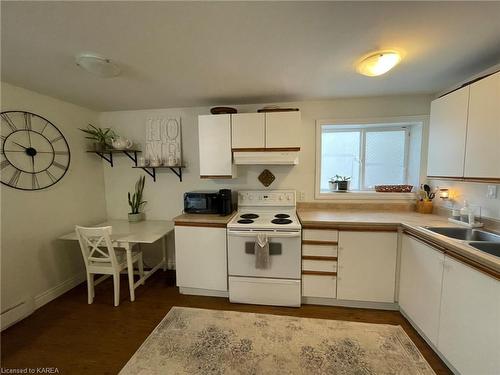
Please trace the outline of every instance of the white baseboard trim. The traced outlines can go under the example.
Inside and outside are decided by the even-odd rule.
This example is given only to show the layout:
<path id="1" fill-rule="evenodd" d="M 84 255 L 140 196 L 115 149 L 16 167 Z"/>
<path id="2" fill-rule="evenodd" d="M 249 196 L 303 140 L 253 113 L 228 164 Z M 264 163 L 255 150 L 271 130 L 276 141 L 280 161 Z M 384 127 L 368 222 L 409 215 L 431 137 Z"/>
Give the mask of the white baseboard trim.
<path id="1" fill-rule="evenodd" d="M 86 280 L 86 275 L 84 271 L 68 279 L 57 285 L 38 295 L 34 299 L 35 305 L 35 309 L 39 308 L 50 302 L 60 296 Z"/>
<path id="2" fill-rule="evenodd" d="M 179 292 L 182 294 L 191 295 L 208 296 L 219 297 L 223 297 L 228 298 L 229 296 L 228 291 L 210 290 L 194 288 L 179 287 Z"/>
<path id="3" fill-rule="evenodd" d="M 331 298 L 309 297 L 302 297 L 302 304 L 310 304 L 332 306 L 348 307 L 359 308 L 376 309 L 389 310 L 399 310 L 399 307 L 397 303 L 381 302 L 354 301 L 348 300 L 340 300 Z"/>

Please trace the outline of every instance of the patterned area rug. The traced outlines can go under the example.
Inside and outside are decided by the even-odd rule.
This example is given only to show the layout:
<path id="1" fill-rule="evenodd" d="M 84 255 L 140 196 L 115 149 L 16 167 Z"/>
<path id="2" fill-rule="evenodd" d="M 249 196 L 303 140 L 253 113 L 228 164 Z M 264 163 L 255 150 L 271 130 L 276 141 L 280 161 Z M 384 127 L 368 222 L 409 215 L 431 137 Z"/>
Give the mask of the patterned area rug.
<path id="1" fill-rule="evenodd" d="M 400 326 L 305 318 L 177 307 L 173 307 L 122 370 L 120 374 L 304 374 L 434 374 L 432 369 Z"/>

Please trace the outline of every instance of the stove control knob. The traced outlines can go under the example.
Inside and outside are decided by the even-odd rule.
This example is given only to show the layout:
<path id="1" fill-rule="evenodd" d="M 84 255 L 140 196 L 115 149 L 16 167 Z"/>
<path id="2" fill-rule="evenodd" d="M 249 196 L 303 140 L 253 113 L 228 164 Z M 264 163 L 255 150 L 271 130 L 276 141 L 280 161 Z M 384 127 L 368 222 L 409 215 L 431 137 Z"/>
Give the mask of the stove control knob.
<path id="1" fill-rule="evenodd" d="M 283 195 L 280 195 L 279 198 L 279 200 L 283 200 L 284 199 Z"/>
<path id="2" fill-rule="evenodd" d="M 253 200 L 254 197 L 251 195 L 249 195 L 248 199 L 251 200 Z"/>
<path id="3" fill-rule="evenodd" d="M 292 198 L 291 195 L 287 195 L 287 199 L 289 202 Z"/>

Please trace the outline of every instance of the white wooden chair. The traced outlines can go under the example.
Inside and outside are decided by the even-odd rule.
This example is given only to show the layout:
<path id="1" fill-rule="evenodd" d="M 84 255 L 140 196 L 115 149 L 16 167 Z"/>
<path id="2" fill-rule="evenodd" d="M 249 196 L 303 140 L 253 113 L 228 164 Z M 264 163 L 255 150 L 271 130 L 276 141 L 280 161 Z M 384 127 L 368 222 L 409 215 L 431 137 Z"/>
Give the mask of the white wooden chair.
<path id="1" fill-rule="evenodd" d="M 125 251 L 115 251 L 111 238 L 112 226 L 102 227 L 93 227 L 91 228 L 76 226 L 75 229 L 81 249 L 86 268 L 88 289 L 88 303 L 91 304 L 95 295 L 94 290 L 94 286 L 111 275 L 113 276 L 114 288 L 114 306 L 118 306 L 120 297 L 120 272 L 127 268 L 127 261 Z M 132 252 L 132 263 L 137 262 L 141 279 L 144 276 L 142 252 Z M 133 288 L 133 275 L 134 269 L 127 269 L 129 276 L 129 280 L 132 280 L 132 284 L 129 288 Z M 106 275 L 94 282 L 94 274 Z"/>

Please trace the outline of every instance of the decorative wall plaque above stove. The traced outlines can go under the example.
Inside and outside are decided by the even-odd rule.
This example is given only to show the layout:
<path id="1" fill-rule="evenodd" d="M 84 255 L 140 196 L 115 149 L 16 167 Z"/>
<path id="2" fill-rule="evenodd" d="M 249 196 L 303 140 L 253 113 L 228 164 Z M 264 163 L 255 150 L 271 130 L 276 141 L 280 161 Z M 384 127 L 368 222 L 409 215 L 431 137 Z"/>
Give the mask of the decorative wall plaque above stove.
<path id="1" fill-rule="evenodd" d="M 274 181 L 275 180 L 275 176 L 267 169 L 265 169 L 258 177 L 259 181 L 266 187 L 270 186 Z"/>

